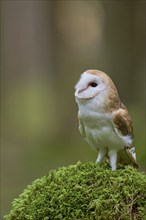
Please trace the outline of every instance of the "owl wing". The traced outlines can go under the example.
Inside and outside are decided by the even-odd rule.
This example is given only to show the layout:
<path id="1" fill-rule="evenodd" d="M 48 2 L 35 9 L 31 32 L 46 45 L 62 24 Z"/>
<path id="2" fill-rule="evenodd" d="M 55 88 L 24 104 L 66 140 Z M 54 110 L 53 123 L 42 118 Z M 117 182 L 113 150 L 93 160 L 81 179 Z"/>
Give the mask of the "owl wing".
<path id="1" fill-rule="evenodd" d="M 130 116 L 124 104 L 121 104 L 121 107 L 113 113 L 113 124 L 114 122 L 115 133 L 119 134 L 123 136 L 129 136 L 133 139 L 134 136 L 133 131 L 132 121 Z M 121 150 L 120 150 L 119 154 L 119 158 L 118 159 L 120 163 L 125 164 L 130 164 L 136 167 L 138 167 L 136 160 L 135 148 L 131 146 L 125 146 L 125 148 Z"/>
<path id="2" fill-rule="evenodd" d="M 122 103 L 121 106 L 118 110 L 114 111 L 113 116 L 114 116 L 113 118 L 114 126 L 118 131 L 120 134 L 125 136 L 128 135 L 132 137 L 132 138 L 134 137 L 133 130 L 132 121 L 130 116 L 126 108 Z"/>

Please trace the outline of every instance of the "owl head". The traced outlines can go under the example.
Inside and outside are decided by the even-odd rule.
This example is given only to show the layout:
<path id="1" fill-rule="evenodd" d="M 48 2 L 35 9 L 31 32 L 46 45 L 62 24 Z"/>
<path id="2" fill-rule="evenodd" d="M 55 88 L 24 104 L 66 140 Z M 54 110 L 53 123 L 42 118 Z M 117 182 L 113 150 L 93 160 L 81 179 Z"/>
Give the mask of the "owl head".
<path id="1" fill-rule="evenodd" d="M 95 97 L 104 92 L 105 93 L 103 94 L 108 93 L 112 90 L 116 91 L 116 88 L 114 84 L 110 78 L 107 74 L 101 71 L 97 70 L 86 70 L 81 76 L 78 82 L 75 87 L 75 95 L 76 99 L 81 100 L 86 100 L 95 98 Z"/>

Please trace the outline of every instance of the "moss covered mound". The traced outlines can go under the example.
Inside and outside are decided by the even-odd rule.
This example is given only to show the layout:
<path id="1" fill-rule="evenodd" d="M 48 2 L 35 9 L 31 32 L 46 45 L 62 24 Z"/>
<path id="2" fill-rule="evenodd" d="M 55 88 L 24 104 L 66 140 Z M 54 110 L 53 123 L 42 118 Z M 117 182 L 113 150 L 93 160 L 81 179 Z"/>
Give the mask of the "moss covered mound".
<path id="1" fill-rule="evenodd" d="M 28 186 L 20 196 L 13 201 L 12 211 L 5 217 L 8 220 L 39 220 L 64 219 L 68 220 L 73 219 L 75 220 L 80 219 L 87 220 L 91 219 L 104 220 L 127 220 L 134 219 L 141 220 L 146 219 L 146 176 L 130 166 L 125 167 L 119 166 L 117 171 L 112 171 L 106 163 L 100 166 L 94 163 L 81 163 L 79 162 L 75 165 L 66 166 L 50 172 L 45 176 L 33 182 L 32 185 Z"/>

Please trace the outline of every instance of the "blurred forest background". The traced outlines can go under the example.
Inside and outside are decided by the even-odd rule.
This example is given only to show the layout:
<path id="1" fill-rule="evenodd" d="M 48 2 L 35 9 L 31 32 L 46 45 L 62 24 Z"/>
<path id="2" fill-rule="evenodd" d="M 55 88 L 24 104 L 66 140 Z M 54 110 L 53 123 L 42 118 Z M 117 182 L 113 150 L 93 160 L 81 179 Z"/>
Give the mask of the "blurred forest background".
<path id="1" fill-rule="evenodd" d="M 145 45 L 145 1 L 140 0 L 134 1 L 113 1 L 109 0 L 101 1 L 85 1 L 75 0 L 37 1 L 33 0 L 25 1 L 7 1 L 1 1 L 1 92 L 2 125 L 1 154 L 1 184 L 2 188 L 1 195 L 1 200 L 2 216 L 7 213 L 11 206 L 12 200 L 20 194 L 24 188 L 34 180 L 46 174 L 49 170 L 75 163 L 79 160 L 83 162 L 96 160 L 97 152 L 92 150 L 83 139 L 78 131 L 77 118 L 77 107 L 74 98 L 74 86 L 78 79 L 81 73 L 87 69 L 99 69 L 108 73 L 115 83 L 118 89 L 121 99 L 128 108 L 132 116 L 135 133 L 135 145 L 137 148 L 137 158 L 142 170 L 146 170 L 145 126 L 145 107 L 144 103 L 145 83 L 145 60 L 146 56 Z"/>

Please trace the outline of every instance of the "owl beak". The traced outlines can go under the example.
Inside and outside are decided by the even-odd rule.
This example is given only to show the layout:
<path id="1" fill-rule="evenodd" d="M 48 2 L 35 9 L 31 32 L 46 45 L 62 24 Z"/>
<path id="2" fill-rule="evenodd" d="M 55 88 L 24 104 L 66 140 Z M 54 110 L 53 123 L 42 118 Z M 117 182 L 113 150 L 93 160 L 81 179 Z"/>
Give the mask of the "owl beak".
<path id="1" fill-rule="evenodd" d="M 87 86 L 86 88 L 80 89 L 77 90 L 78 94 L 79 94 L 88 88 Z"/>
<path id="2" fill-rule="evenodd" d="M 78 88 L 75 92 L 75 97 L 77 97 L 78 98 L 80 94 L 81 93 L 85 90 L 87 89 L 87 87 L 82 89 Z"/>

